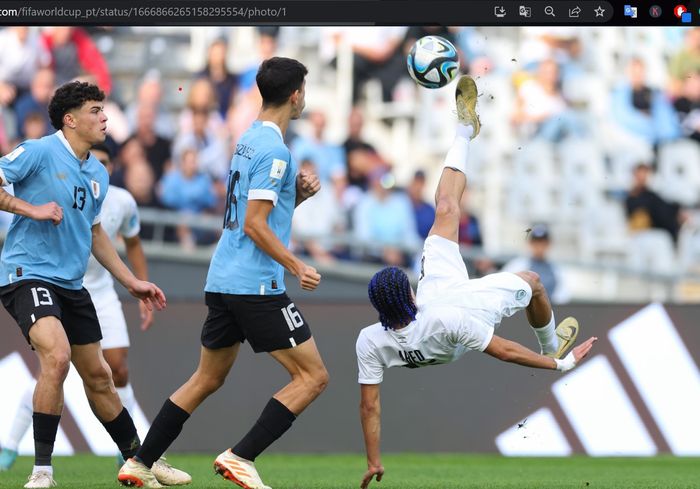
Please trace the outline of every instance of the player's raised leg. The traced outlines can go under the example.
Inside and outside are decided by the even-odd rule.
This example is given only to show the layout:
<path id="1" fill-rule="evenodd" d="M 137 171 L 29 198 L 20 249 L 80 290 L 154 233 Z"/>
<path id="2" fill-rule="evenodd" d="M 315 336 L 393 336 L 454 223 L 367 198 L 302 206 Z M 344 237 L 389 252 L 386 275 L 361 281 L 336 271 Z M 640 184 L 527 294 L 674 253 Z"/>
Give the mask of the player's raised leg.
<path id="1" fill-rule="evenodd" d="M 480 124 L 476 111 L 477 91 L 476 84 L 472 78 L 465 75 L 460 78 L 456 91 L 456 103 L 459 122 L 455 139 L 445 158 L 442 173 L 435 196 L 436 208 L 436 214 L 434 223 L 428 235 L 437 235 L 455 242 L 458 242 L 458 234 L 460 214 L 460 201 L 466 185 L 467 166 L 470 140 L 478 135 Z"/>
<path id="2" fill-rule="evenodd" d="M 15 416 L 12 421 L 10 432 L 0 452 L 0 472 L 9 470 L 14 464 L 18 455 L 18 448 L 22 439 L 32 424 L 33 408 L 33 396 L 36 385 L 36 381 L 32 380 L 27 387 L 19 402 Z"/>
<path id="3" fill-rule="evenodd" d="M 240 343 L 236 342 L 233 346 L 213 349 L 202 346 L 198 368 L 188 381 L 179 388 L 164 404 L 152 424 L 143 444 L 134 457 L 128 460 L 121 469 L 118 476 L 119 482 L 128 486 L 161 487 L 153 473 L 153 469 L 162 455 L 179 435 L 185 422 L 201 403 L 222 386 L 238 354 Z"/>
<path id="4" fill-rule="evenodd" d="M 29 331 L 30 341 L 38 356 L 40 365 L 40 370 L 33 398 L 33 417 L 35 452 L 35 461 L 33 471 L 25 488 L 45 488 L 55 486 L 51 461 L 53 449 L 63 407 L 63 383 L 68 373 L 71 359 L 71 351 L 67 336 L 59 320 L 54 315 L 37 319 Z"/>
<path id="5" fill-rule="evenodd" d="M 266 489 L 254 465 L 255 459 L 290 428 L 298 415 L 320 395 L 328 384 L 329 376 L 313 338 L 311 338 L 293 348 L 276 350 L 269 353 L 290 373 L 292 381 L 273 396 L 267 404 L 256 423 L 240 442 L 218 456 L 215 462 L 215 470 L 224 477 L 247 489 Z"/>

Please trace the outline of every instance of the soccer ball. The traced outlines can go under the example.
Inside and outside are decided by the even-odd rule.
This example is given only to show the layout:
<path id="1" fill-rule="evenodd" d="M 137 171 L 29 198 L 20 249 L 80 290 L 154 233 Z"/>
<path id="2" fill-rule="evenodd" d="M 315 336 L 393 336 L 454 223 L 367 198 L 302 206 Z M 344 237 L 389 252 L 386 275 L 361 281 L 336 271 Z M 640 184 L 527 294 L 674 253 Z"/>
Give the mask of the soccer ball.
<path id="1" fill-rule="evenodd" d="M 438 36 L 425 36 L 416 41 L 412 47 L 407 57 L 407 68 L 412 79 L 421 86 L 432 89 L 443 87 L 455 78 L 459 67 L 459 60 L 456 48 L 447 40 Z"/>

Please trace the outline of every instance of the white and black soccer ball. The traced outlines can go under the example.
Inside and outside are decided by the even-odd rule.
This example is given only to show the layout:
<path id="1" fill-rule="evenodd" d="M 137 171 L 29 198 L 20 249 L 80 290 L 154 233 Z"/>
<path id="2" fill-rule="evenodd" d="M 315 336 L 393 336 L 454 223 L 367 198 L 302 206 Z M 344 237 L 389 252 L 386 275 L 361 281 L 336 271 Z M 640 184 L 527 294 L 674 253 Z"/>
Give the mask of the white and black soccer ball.
<path id="1" fill-rule="evenodd" d="M 411 49 L 407 57 L 407 68 L 412 79 L 421 86 L 432 89 L 443 87 L 455 78 L 459 69 L 459 60 L 457 51 L 453 44 L 441 36 L 426 36 L 417 40 Z"/>

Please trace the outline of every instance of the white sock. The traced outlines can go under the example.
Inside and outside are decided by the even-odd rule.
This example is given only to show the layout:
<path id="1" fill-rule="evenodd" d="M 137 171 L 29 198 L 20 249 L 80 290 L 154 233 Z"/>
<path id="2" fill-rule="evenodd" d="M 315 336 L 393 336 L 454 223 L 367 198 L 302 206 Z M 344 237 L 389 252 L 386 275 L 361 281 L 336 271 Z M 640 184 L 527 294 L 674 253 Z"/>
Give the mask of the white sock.
<path id="1" fill-rule="evenodd" d="M 32 474 L 34 474 L 38 472 L 48 472 L 52 477 L 53 475 L 53 470 L 52 466 L 36 466 L 36 464 L 33 468 Z"/>
<path id="2" fill-rule="evenodd" d="M 118 395 L 123 405 L 127 410 L 132 415 L 136 401 L 134 392 L 132 387 L 129 382 L 126 386 L 116 388 Z"/>
<path id="3" fill-rule="evenodd" d="M 32 424 L 33 420 L 33 395 L 36 384 L 34 380 L 27 388 L 22 396 L 14 419 L 12 423 L 9 435 L 3 448 L 16 451 L 22 439 Z"/>
<path id="4" fill-rule="evenodd" d="M 537 328 L 531 326 L 538 339 L 541 349 L 542 354 L 553 353 L 557 351 L 559 346 L 557 337 L 555 331 L 556 327 L 554 314 L 552 311 L 552 316 L 550 321 L 546 326 Z"/>
<path id="5" fill-rule="evenodd" d="M 457 126 L 457 134 L 452 144 L 445 157 L 443 166 L 460 171 L 466 175 L 467 169 L 467 163 L 469 151 L 469 145 L 471 136 L 473 133 L 473 128 L 471 125 L 467 126 L 459 124 Z"/>

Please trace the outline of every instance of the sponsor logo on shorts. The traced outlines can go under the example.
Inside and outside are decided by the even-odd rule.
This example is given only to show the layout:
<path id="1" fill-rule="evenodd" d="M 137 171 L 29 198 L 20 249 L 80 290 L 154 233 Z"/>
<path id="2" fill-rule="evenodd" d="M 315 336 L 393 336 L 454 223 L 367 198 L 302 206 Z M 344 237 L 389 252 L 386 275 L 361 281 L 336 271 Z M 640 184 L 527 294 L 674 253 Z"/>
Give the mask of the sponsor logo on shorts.
<path id="1" fill-rule="evenodd" d="M 522 300 L 527 294 L 527 292 L 523 289 L 519 289 L 515 294 L 516 301 L 517 300 Z"/>

